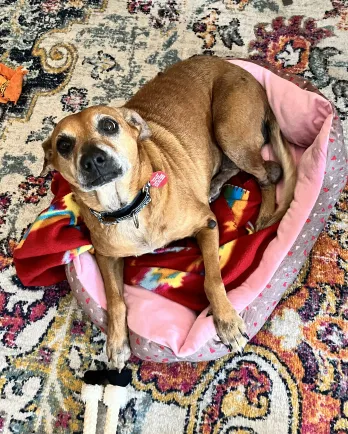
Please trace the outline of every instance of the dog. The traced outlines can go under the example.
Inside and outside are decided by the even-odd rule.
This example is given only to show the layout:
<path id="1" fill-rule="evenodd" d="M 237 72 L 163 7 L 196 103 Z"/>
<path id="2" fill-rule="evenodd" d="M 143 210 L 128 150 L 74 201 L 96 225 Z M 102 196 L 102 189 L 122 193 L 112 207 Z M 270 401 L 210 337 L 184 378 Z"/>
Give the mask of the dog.
<path id="1" fill-rule="evenodd" d="M 94 106 L 64 118 L 57 124 L 51 136 L 43 143 L 44 155 L 44 173 L 55 168 L 69 182 L 89 231 L 105 286 L 108 312 L 107 355 L 115 367 L 121 370 L 130 355 L 126 318 L 126 308 L 123 296 L 123 258 L 148 253 L 185 237 L 195 237 L 201 250 L 205 268 L 204 286 L 217 332 L 221 340 L 232 352 L 241 351 L 248 340 L 244 322 L 228 300 L 221 276 L 219 262 L 219 234 L 215 216 L 208 203 L 218 196 L 222 184 L 240 169 L 254 176 L 258 182 L 262 193 L 262 202 L 256 225 L 257 231 L 280 220 L 287 210 L 293 197 L 296 180 L 296 169 L 288 146 L 268 102 L 264 89 L 251 74 L 237 66 L 217 57 L 196 56 L 175 64 L 148 82 L 123 107 Z M 261 148 L 269 139 L 279 162 L 265 162 L 261 155 Z M 276 208 L 275 185 L 281 177 L 284 181 L 284 191 L 280 202 Z M 154 173 L 163 185 L 156 188 L 150 183 Z"/>

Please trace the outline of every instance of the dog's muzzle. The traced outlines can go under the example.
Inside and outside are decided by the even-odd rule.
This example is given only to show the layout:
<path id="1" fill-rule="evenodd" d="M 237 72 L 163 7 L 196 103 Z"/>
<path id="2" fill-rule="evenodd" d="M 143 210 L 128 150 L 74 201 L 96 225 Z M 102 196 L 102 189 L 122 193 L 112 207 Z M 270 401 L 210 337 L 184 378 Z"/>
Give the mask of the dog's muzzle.
<path id="1" fill-rule="evenodd" d="M 85 188 L 89 189 L 102 186 L 117 179 L 123 175 L 124 171 L 118 162 L 111 156 L 101 149 L 95 146 L 88 148 L 83 154 L 80 160 L 80 168 L 81 180 Z"/>

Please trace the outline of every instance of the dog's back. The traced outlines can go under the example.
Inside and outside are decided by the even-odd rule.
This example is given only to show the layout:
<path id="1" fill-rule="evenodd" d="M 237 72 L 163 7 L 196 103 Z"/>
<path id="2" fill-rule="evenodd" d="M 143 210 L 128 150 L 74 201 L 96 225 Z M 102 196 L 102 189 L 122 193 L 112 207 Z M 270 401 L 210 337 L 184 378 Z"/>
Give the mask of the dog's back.
<path id="1" fill-rule="evenodd" d="M 233 81 L 236 87 L 239 82 L 245 82 L 248 88 L 248 92 L 239 103 L 240 107 L 239 112 L 233 113 L 235 117 L 243 116 L 243 108 L 251 102 L 256 106 L 258 101 L 262 101 L 260 108 L 267 107 L 266 96 L 262 88 L 252 75 L 239 67 L 217 57 L 203 56 L 196 56 L 187 60 L 174 64 L 148 82 L 127 102 L 126 107 L 135 110 L 148 122 L 157 124 L 164 128 L 188 146 L 187 152 L 191 153 L 192 146 L 192 157 L 197 156 L 197 145 L 202 152 L 201 145 L 209 140 L 215 144 L 212 107 L 213 97 L 218 87 L 223 87 L 225 83 L 219 79 L 227 74 L 233 77 Z"/>
<path id="2" fill-rule="evenodd" d="M 138 112 L 150 125 L 152 132 L 152 138 L 162 153 L 175 156 L 179 171 L 183 160 L 197 176 L 202 191 L 207 196 L 211 180 L 218 171 L 221 163 L 221 150 L 242 170 L 252 174 L 257 178 L 263 191 L 264 203 L 261 210 L 259 229 L 280 219 L 288 207 L 293 195 L 296 178 L 296 170 L 286 143 L 281 135 L 279 127 L 270 107 L 264 89 L 251 74 L 238 66 L 220 58 L 207 56 L 196 56 L 168 68 L 164 73 L 160 73 L 136 93 L 126 106 Z M 286 186 L 286 196 L 280 209 L 275 215 L 275 192 L 274 183 L 262 158 L 260 151 L 269 132 L 274 149 L 283 169 Z"/>
<path id="3" fill-rule="evenodd" d="M 200 189 L 208 193 L 211 179 L 219 169 L 221 161 L 221 151 L 215 138 L 214 123 L 213 100 L 224 95 L 225 78 L 228 74 L 237 88 L 241 82 L 248 90 L 243 99 L 234 103 L 240 107 L 233 115 L 236 119 L 249 117 L 250 107 L 257 113 L 257 118 L 263 119 L 268 106 L 266 97 L 263 89 L 250 73 L 220 58 L 207 56 L 196 56 L 187 60 L 175 64 L 145 84 L 131 99 L 125 106 L 140 114 L 150 126 L 152 133 L 152 139 L 160 151 L 167 155 L 175 156 L 178 168 L 182 167 L 180 163 L 183 159 L 197 178 L 202 177 Z M 255 117 L 252 113 L 248 128 L 254 128 L 250 124 Z M 262 125 L 261 120 L 258 128 L 261 134 Z M 224 101 L 220 100 L 218 104 L 224 105 Z M 247 113 L 244 112 L 247 107 Z"/>

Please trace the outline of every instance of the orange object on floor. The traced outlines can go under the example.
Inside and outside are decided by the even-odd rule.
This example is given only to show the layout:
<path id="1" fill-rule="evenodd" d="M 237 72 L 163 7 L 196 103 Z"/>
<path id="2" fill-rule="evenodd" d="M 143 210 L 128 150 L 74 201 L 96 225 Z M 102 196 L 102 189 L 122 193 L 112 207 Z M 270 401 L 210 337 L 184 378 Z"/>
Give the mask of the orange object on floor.
<path id="1" fill-rule="evenodd" d="M 14 70 L 0 63 L 0 102 L 5 104 L 10 101 L 16 103 L 18 100 L 22 91 L 23 77 L 28 71 L 23 70 L 21 66 Z"/>

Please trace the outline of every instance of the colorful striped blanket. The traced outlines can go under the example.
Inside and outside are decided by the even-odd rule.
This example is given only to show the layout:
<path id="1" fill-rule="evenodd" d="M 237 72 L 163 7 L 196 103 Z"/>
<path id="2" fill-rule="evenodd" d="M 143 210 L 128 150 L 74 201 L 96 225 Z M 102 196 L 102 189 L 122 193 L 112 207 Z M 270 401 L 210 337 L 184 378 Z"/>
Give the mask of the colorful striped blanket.
<path id="1" fill-rule="evenodd" d="M 14 259 L 18 276 L 25 286 L 44 286 L 53 284 L 65 279 L 65 265 L 78 255 L 87 251 L 93 252 L 88 230 L 84 224 L 78 207 L 68 184 L 59 173 L 54 173 L 51 190 L 55 196 L 50 206 L 40 214 L 28 230 L 14 252 Z M 220 236 L 220 263 L 222 276 L 227 292 L 240 284 L 256 269 L 268 244 L 276 234 L 277 224 L 254 234 L 253 226 L 258 214 L 261 198 L 259 187 L 253 178 L 244 173 L 240 173 L 224 186 L 221 195 L 211 206 L 217 218 Z M 125 258 L 124 279 L 125 283 L 143 287 L 197 311 L 203 310 L 208 304 L 203 288 L 204 274 L 204 267 L 200 251 L 194 239 L 185 239 L 140 257 Z"/>

